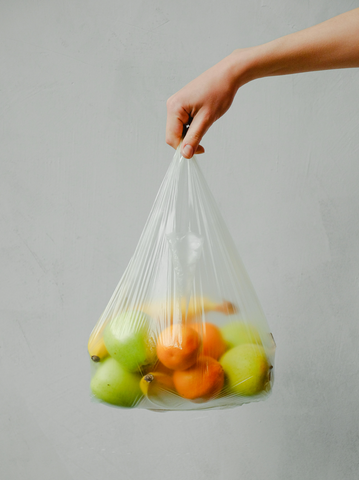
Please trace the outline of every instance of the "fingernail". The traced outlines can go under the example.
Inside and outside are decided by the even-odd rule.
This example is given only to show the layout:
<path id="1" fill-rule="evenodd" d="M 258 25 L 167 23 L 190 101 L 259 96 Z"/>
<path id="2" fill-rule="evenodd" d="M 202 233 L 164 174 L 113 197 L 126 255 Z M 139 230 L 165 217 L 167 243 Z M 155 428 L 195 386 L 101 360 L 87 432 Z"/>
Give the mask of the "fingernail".
<path id="1" fill-rule="evenodd" d="M 193 155 L 193 149 L 191 145 L 187 145 L 183 148 L 182 152 L 184 157 L 185 156 L 187 158 L 191 158 Z"/>

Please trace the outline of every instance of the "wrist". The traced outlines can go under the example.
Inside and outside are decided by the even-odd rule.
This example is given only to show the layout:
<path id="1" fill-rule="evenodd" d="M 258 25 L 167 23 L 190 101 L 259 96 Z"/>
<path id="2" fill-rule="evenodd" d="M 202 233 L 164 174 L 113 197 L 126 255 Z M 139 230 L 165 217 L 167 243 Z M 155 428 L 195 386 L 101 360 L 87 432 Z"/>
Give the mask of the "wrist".
<path id="1" fill-rule="evenodd" d="M 228 57 L 230 66 L 230 71 L 238 88 L 251 81 L 262 76 L 266 76 L 265 71 L 266 66 L 265 63 L 265 55 L 263 51 L 263 46 L 244 48 L 234 50 Z"/>

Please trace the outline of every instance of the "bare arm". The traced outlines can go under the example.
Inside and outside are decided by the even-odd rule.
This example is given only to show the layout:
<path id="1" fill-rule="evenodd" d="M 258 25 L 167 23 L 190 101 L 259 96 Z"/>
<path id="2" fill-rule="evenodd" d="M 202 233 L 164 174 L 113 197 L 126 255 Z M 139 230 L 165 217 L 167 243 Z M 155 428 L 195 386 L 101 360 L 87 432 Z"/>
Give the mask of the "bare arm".
<path id="1" fill-rule="evenodd" d="M 236 50 L 230 55 L 195 79 L 170 98 L 167 103 L 167 115 L 166 142 L 175 148 L 179 145 L 183 127 L 192 116 L 193 120 L 182 146 L 182 152 L 187 158 L 191 158 L 194 153 L 203 153 L 204 149 L 200 144 L 201 139 L 211 125 L 229 109 L 239 88 L 250 81 L 262 77 L 331 69 L 359 67 L 359 8 L 358 8 L 317 25 L 256 47 Z"/>

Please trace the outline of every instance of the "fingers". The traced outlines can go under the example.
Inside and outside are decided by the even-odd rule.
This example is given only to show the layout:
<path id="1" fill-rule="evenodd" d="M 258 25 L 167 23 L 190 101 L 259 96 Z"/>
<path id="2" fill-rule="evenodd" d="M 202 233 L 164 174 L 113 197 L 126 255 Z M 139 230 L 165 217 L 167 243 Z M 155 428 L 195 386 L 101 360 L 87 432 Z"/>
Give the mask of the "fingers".
<path id="1" fill-rule="evenodd" d="M 183 127 L 189 120 L 190 116 L 178 101 L 174 97 L 170 97 L 167 102 L 167 112 L 166 135 L 166 143 L 171 146 L 175 149 L 177 148 L 182 138 Z"/>
<path id="2" fill-rule="evenodd" d="M 213 122 L 210 115 L 204 112 L 205 111 L 200 111 L 195 115 L 186 135 L 183 141 L 182 148 L 182 155 L 187 158 L 191 158 L 194 153 L 204 153 L 204 148 L 199 144 L 202 138 L 212 124 Z"/>
<path id="3" fill-rule="evenodd" d="M 166 143 L 176 149 L 182 140 L 183 126 L 189 122 L 190 115 L 174 96 L 167 101 L 167 112 L 166 135 Z M 195 152 L 195 154 L 202 154 L 206 150 L 199 144 L 203 136 L 213 122 L 208 114 L 205 114 L 203 111 L 196 114 L 183 141 L 182 154 L 187 158 L 191 158 Z"/>

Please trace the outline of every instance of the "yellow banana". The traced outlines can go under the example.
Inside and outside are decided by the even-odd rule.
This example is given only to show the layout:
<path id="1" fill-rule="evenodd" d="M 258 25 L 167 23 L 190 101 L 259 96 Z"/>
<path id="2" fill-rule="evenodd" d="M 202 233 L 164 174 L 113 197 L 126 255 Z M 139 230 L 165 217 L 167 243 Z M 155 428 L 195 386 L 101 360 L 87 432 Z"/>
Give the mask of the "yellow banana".
<path id="1" fill-rule="evenodd" d="M 92 360 L 95 362 L 99 362 L 108 356 L 108 352 L 105 346 L 103 338 L 103 331 L 107 324 L 105 321 L 100 328 L 95 328 L 92 332 L 89 339 L 88 344 L 88 351 Z"/>
<path id="2" fill-rule="evenodd" d="M 152 401 L 157 400 L 167 394 L 172 392 L 173 394 L 175 391 L 175 387 L 171 376 L 161 372 L 152 372 L 148 373 L 141 378 L 140 385 L 142 392 L 148 399 Z"/>
<path id="3" fill-rule="evenodd" d="M 169 374 L 157 371 L 146 374 L 140 381 L 140 388 L 147 399 L 154 405 L 156 410 L 181 410 L 185 408 L 188 401 L 180 396 L 176 391 L 171 374 Z"/>
<path id="4" fill-rule="evenodd" d="M 235 313 L 238 309 L 234 304 L 228 301 L 223 301 L 219 303 L 214 302 L 207 298 L 203 297 L 196 297 L 198 298 L 191 299 L 187 307 L 186 300 L 181 301 L 180 308 L 182 318 L 190 321 L 200 314 L 212 311 L 216 311 L 228 315 Z M 170 315 L 172 321 L 176 306 L 172 301 L 170 304 L 165 300 L 161 302 L 153 302 L 140 305 L 135 308 L 145 313 L 154 318 Z"/>

